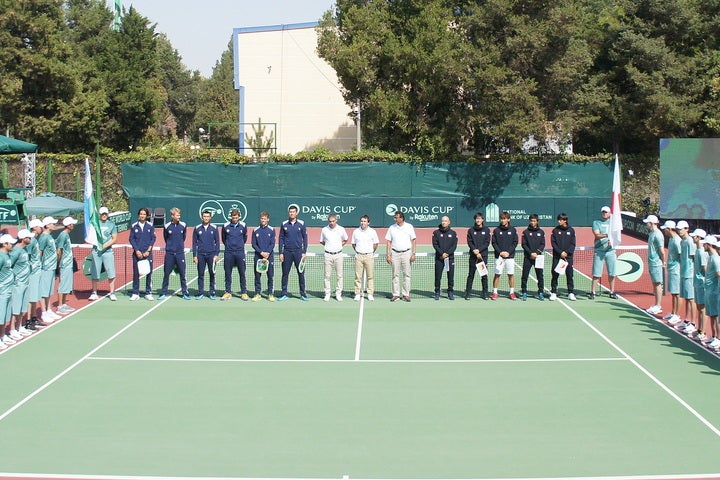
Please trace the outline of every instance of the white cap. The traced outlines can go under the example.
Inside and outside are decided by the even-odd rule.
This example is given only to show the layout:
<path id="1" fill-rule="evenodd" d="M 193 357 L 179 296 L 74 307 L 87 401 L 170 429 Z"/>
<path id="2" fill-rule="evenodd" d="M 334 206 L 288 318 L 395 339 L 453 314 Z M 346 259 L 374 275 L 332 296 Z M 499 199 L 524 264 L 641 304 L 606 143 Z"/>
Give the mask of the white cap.
<path id="1" fill-rule="evenodd" d="M 41 220 L 39 219 L 34 219 L 29 222 L 28 227 L 30 229 L 39 227 L 43 227 L 43 224 Z"/>
<path id="2" fill-rule="evenodd" d="M 676 228 L 676 224 L 674 221 L 670 220 L 666 220 L 665 223 L 659 228 L 666 229 L 674 229 Z"/>
<path id="3" fill-rule="evenodd" d="M 707 234 L 706 234 L 705 230 L 698 228 L 691 233 L 690 232 L 690 236 L 696 237 L 700 237 L 701 239 L 705 238 Z"/>
<path id="4" fill-rule="evenodd" d="M 62 222 L 64 226 L 72 225 L 77 224 L 77 220 L 71 217 L 65 217 Z"/>
<path id="5" fill-rule="evenodd" d="M 18 231 L 18 239 L 22 240 L 23 239 L 27 238 L 31 238 L 34 236 L 32 232 L 31 232 L 27 229 L 22 229 Z"/>
<path id="6" fill-rule="evenodd" d="M 700 241 L 701 244 L 709 244 L 716 247 L 720 245 L 720 243 L 714 235 L 708 235 L 706 238 Z"/>
<path id="7" fill-rule="evenodd" d="M 606 206 L 604 206 L 601 208 L 601 212 L 605 212 L 610 213 L 611 211 L 610 207 Z"/>
<path id="8" fill-rule="evenodd" d="M 10 243 L 11 244 L 15 244 L 17 240 L 9 234 L 4 234 L 0 236 L 0 244 Z"/>
<path id="9" fill-rule="evenodd" d="M 659 224 L 659 220 L 657 216 L 653 215 L 650 215 L 642 221 L 645 223 L 648 223 Z"/>
<path id="10" fill-rule="evenodd" d="M 681 220 L 677 223 L 676 228 L 677 230 L 684 229 L 689 229 L 689 225 L 685 220 Z"/>
<path id="11" fill-rule="evenodd" d="M 49 225 L 58 223 L 58 220 L 51 216 L 48 216 L 43 218 L 42 223 L 43 226 L 47 226 Z"/>
<path id="12" fill-rule="evenodd" d="M 109 209 L 106 207 L 104 206 L 99 209 L 99 214 L 109 214 Z"/>

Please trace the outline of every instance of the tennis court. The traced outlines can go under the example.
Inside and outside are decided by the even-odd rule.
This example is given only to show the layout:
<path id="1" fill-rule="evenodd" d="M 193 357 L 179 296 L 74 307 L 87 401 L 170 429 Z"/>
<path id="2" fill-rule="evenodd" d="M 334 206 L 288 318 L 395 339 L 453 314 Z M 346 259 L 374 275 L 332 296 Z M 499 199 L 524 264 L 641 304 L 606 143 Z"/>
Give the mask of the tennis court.
<path id="1" fill-rule="evenodd" d="M 185 301 L 175 296 L 161 302 L 98 300 L 0 356 L 4 379 L 0 407 L 1 469 L 4 477 L 164 477 L 438 479 L 609 477 L 692 478 L 720 476 L 720 360 L 621 299 L 568 302 L 455 300 L 435 302 L 429 295 L 418 294 L 411 303 L 391 303 L 381 296 L 374 302 L 300 301 L 295 297 L 285 302 Z M 456 290 L 464 288 L 464 274 L 456 273 Z M 196 287 L 195 274 L 189 271 L 190 289 Z"/>

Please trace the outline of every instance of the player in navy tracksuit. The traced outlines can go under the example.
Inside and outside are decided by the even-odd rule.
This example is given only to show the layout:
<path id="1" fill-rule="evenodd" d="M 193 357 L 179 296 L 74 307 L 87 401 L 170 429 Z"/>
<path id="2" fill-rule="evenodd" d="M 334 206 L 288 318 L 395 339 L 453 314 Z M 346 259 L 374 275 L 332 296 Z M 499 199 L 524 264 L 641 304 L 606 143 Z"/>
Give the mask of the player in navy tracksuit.
<path id="1" fill-rule="evenodd" d="M 469 267 L 465 293 L 465 300 L 469 300 L 472 289 L 477 263 L 482 262 L 488 263 L 488 251 L 491 241 L 491 232 L 489 228 L 484 225 L 484 217 L 482 213 L 476 213 L 474 216 L 474 225 L 468 229 L 467 236 L 467 242 L 469 249 Z M 486 300 L 488 296 L 488 275 L 481 276 L 482 292 L 481 297 Z"/>
<path id="2" fill-rule="evenodd" d="M 270 215 L 266 212 L 261 212 L 260 217 L 260 226 L 254 229 L 251 242 L 255 254 L 254 259 L 255 265 L 260 259 L 264 259 L 268 261 L 267 278 L 267 292 L 269 301 L 275 301 L 274 292 L 274 263 L 275 231 L 269 224 Z M 257 302 L 261 297 L 261 273 L 255 271 L 254 277 L 255 281 L 255 295 L 252 300 Z"/>
<path id="3" fill-rule="evenodd" d="M 210 221 L 212 216 L 210 211 L 202 211 L 202 224 L 196 226 L 193 232 L 193 241 L 192 245 L 193 261 L 197 264 L 198 276 L 198 293 L 195 298 L 199 300 L 205 296 L 204 281 L 205 268 L 208 267 L 210 280 L 209 297 L 212 301 L 216 298 L 215 285 L 215 264 L 217 264 L 220 247 L 220 242 L 218 230 Z"/>
<path id="4" fill-rule="evenodd" d="M 439 301 L 442 275 L 446 262 L 448 263 L 447 278 L 448 285 L 447 288 L 448 300 L 454 300 L 454 255 L 458 241 L 456 232 L 450 228 L 450 220 L 448 216 L 443 216 L 437 230 L 433 231 L 432 244 L 435 251 L 435 290 L 434 299 Z"/>
<path id="5" fill-rule="evenodd" d="M 308 244 L 308 240 L 306 228 L 302 220 L 297 219 L 298 208 L 292 204 L 288 209 L 289 219 L 283 222 L 280 231 L 278 245 L 278 250 L 282 267 L 282 288 L 281 297 L 277 300 L 282 301 L 287 299 L 287 290 L 290 270 L 294 264 L 299 276 L 300 297 L 304 302 L 309 300 L 306 293 L 304 272 L 300 272 L 299 263 L 305 259 Z"/>
<path id="6" fill-rule="evenodd" d="M 160 301 L 167 297 L 170 275 L 174 268 L 177 268 L 180 277 L 181 291 L 184 300 L 190 300 L 187 285 L 186 275 L 185 246 L 187 227 L 185 223 L 180 221 L 181 217 L 181 211 L 178 207 L 170 209 L 171 221 L 165 224 L 163 234 L 166 245 L 165 249 L 164 270 Z"/>
<path id="7" fill-rule="evenodd" d="M 514 260 L 515 252 L 518 242 L 518 236 L 515 227 L 510 225 L 510 213 L 504 210 L 500 215 L 500 225 L 493 230 L 492 239 L 492 245 L 494 250 L 496 262 L 495 267 L 495 273 L 493 283 L 493 292 L 491 296 L 492 301 L 498 299 L 498 288 L 501 275 L 503 272 L 507 274 L 510 289 L 508 297 L 512 300 L 518 299 L 514 292 L 514 276 L 515 262 Z M 501 267 L 501 257 L 503 262 Z"/>
<path id="8" fill-rule="evenodd" d="M 538 214 L 531 214 L 529 217 L 529 227 L 523 231 L 521 243 L 524 253 L 523 269 L 521 279 L 521 296 L 522 300 L 526 300 L 527 296 L 527 287 L 528 279 L 531 268 L 535 267 L 535 272 L 538 286 L 538 293 L 537 298 L 544 301 L 544 273 L 544 269 L 535 266 L 537 255 L 543 255 L 544 249 L 546 244 L 544 231 L 539 227 Z"/>
<path id="9" fill-rule="evenodd" d="M 558 224 L 553 230 L 551 234 L 551 244 L 553 251 L 553 257 L 551 279 L 551 300 L 555 300 L 556 298 L 559 275 L 554 269 L 562 258 L 568 262 L 565 272 L 567 282 L 568 298 L 575 301 L 574 289 L 573 268 L 573 256 L 576 245 L 576 235 L 574 229 L 568 224 L 568 217 L 566 213 L 561 213 L 557 216 Z"/>
<path id="10" fill-rule="evenodd" d="M 225 292 L 221 299 L 226 300 L 232 298 L 232 278 L 233 268 L 237 267 L 239 273 L 241 289 L 241 299 L 244 301 L 250 300 L 247 294 L 246 265 L 245 246 L 247 238 L 247 228 L 245 223 L 240 220 L 240 214 L 238 209 L 232 209 L 230 216 L 230 222 L 225 223 L 221 231 L 222 242 L 225 246 L 224 253 Z"/>
<path id="11" fill-rule="evenodd" d="M 133 268 L 132 299 L 137 300 L 139 293 L 140 281 L 140 277 L 137 264 L 139 260 L 147 259 L 149 261 L 151 273 L 146 276 L 146 286 L 145 295 L 148 300 L 152 300 L 152 270 L 153 260 L 152 249 L 156 240 L 155 230 L 149 219 L 151 211 L 147 208 L 140 208 L 138 212 L 138 221 L 131 226 L 130 230 L 129 241 L 133 249 L 132 260 L 133 258 Z"/>

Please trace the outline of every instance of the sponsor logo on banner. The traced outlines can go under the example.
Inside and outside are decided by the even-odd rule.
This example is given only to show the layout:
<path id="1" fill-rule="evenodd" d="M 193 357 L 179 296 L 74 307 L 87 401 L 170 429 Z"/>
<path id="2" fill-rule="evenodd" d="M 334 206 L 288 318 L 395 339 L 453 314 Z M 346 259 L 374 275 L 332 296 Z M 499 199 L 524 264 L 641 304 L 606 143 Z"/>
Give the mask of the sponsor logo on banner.
<path id="1" fill-rule="evenodd" d="M 307 204 L 301 205 L 295 204 L 291 204 L 287 207 L 294 206 L 298 208 L 298 216 L 301 217 L 305 216 L 312 220 L 327 221 L 330 214 L 334 213 L 340 222 L 344 215 L 347 216 L 355 212 L 357 208 L 357 206 L 353 204 Z"/>
<path id="2" fill-rule="evenodd" d="M 455 207 L 450 205 L 399 205 L 390 203 L 392 204 L 386 204 L 385 211 L 388 216 L 394 216 L 395 212 L 398 211 L 402 212 L 405 216 L 405 220 L 409 222 L 426 222 L 439 220 L 442 216 L 451 215 Z"/>
<path id="3" fill-rule="evenodd" d="M 625 283 L 631 283 L 640 279 L 644 271 L 644 263 L 641 257 L 637 254 L 633 252 L 625 252 L 617 257 L 616 270 L 617 277 Z"/>
<path id="4" fill-rule="evenodd" d="M 17 222 L 18 216 L 17 208 L 14 204 L 0 207 L 0 222 L 5 223 L 13 223 Z"/>
<path id="5" fill-rule="evenodd" d="M 208 200 L 202 203 L 197 214 L 201 219 L 202 212 L 208 210 L 211 214 L 211 223 L 215 225 L 222 225 L 230 220 L 230 212 L 234 209 L 238 209 L 240 216 L 240 220 L 245 221 L 247 214 L 247 208 L 245 204 L 238 200 Z"/>

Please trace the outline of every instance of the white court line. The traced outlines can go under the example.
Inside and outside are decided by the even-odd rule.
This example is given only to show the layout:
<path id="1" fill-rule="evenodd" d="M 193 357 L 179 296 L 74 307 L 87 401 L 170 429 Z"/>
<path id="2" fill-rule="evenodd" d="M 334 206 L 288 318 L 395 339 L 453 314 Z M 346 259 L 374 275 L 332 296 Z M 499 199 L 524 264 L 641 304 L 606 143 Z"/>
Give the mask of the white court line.
<path id="1" fill-rule="evenodd" d="M 100 344 L 47 382 L 38 388 L 0 415 L 0 422 L 19 408 L 70 372 L 84 361 L 91 357 L 95 353 L 133 326 L 156 309 L 160 307 L 166 301 L 158 301 L 155 305 Z M 196 277 L 191 281 L 195 281 Z"/>
<path id="2" fill-rule="evenodd" d="M 564 301 L 559 299 L 559 303 L 561 304 L 604 340 L 650 379 L 663 390 L 685 408 L 701 422 L 711 430 L 716 436 L 720 437 L 720 430 L 716 427 L 685 401 L 671 389 L 667 386 L 627 353 L 594 326 L 586 319 Z"/>
<path id="3" fill-rule="evenodd" d="M 626 361 L 629 358 L 621 357 L 573 358 L 544 358 L 522 359 L 367 359 L 363 360 L 337 359 L 234 359 L 212 358 L 171 358 L 149 357 L 95 357 L 89 356 L 86 360 L 130 362 L 177 362 L 200 363 L 366 363 L 389 364 L 465 364 L 496 363 L 540 363 L 587 362 Z"/>
<path id="4" fill-rule="evenodd" d="M 364 314 L 365 293 L 366 281 L 366 275 L 363 270 L 363 279 L 361 287 L 361 292 L 360 305 L 358 319 L 358 327 L 356 337 L 356 344 L 354 360 L 359 362 L 360 358 L 360 354 L 362 337 L 362 333 Z"/>

